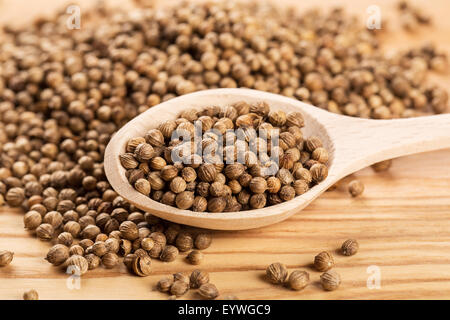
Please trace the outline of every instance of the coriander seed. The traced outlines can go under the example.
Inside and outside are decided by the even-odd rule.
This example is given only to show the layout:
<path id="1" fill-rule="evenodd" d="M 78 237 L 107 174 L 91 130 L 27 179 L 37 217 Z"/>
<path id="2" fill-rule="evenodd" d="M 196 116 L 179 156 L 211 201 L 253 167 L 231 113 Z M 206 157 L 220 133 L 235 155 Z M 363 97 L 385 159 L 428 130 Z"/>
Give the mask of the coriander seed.
<path id="1" fill-rule="evenodd" d="M 340 275 L 335 271 L 331 270 L 324 273 L 320 276 L 320 281 L 324 290 L 328 291 L 332 291 L 337 289 L 340 285 L 341 281 Z"/>
<path id="2" fill-rule="evenodd" d="M 132 241 L 138 238 L 139 236 L 138 228 L 137 228 L 136 224 L 130 221 L 125 221 L 120 225 L 119 230 L 121 233 L 122 238 Z"/>
<path id="3" fill-rule="evenodd" d="M 39 296 L 36 290 L 32 289 L 33 290 L 26 291 L 23 295 L 23 300 L 39 300 Z"/>
<path id="4" fill-rule="evenodd" d="M 199 291 L 198 292 L 203 298 L 208 299 L 214 299 L 218 297 L 219 296 L 219 292 L 217 288 L 214 284 L 210 283 L 205 283 L 199 287 Z"/>
<path id="5" fill-rule="evenodd" d="M 136 256 L 131 263 L 132 269 L 137 276 L 144 277 L 150 275 L 151 271 L 151 258 L 147 256 L 141 256 L 143 257 Z"/>
<path id="6" fill-rule="evenodd" d="M 319 163 L 313 165 L 310 170 L 311 174 L 312 180 L 317 183 L 322 182 L 328 175 L 328 171 L 327 167 L 323 164 L 319 164 Z"/>
<path id="7" fill-rule="evenodd" d="M 200 250 L 202 250 L 206 249 L 211 245 L 212 239 L 211 235 L 207 233 L 199 233 L 195 238 L 195 247 Z"/>
<path id="8" fill-rule="evenodd" d="M 155 244 L 153 239 L 149 238 L 145 238 L 141 240 L 141 248 L 147 251 L 151 250 Z"/>
<path id="9" fill-rule="evenodd" d="M 13 259 L 14 253 L 9 251 L 3 250 L 1 250 L 0 253 L 0 267 L 3 267 L 9 265 Z"/>
<path id="10" fill-rule="evenodd" d="M 50 241 L 53 237 L 54 233 L 54 229 L 53 226 L 47 223 L 42 223 L 36 230 L 36 234 L 39 239 L 45 241 Z"/>
<path id="11" fill-rule="evenodd" d="M 106 246 L 105 242 L 101 241 L 96 241 L 92 246 L 92 253 L 99 257 L 101 257 L 108 253 L 108 249 Z"/>
<path id="12" fill-rule="evenodd" d="M 104 241 L 107 251 L 108 252 L 109 252 L 117 254 L 119 253 L 120 246 L 120 242 L 118 239 L 114 238 L 109 238 Z"/>
<path id="13" fill-rule="evenodd" d="M 392 160 L 386 160 L 384 161 L 383 161 L 376 163 L 372 165 L 372 169 L 377 172 L 381 172 L 386 171 L 390 168 L 392 164 Z"/>
<path id="14" fill-rule="evenodd" d="M 278 284 L 283 284 L 286 280 L 288 273 L 287 269 L 285 265 L 280 263 L 273 263 L 267 267 L 266 271 L 266 275 L 268 279 L 271 283 Z"/>
<path id="15" fill-rule="evenodd" d="M 319 271 L 323 272 L 329 270 L 334 267 L 334 261 L 333 256 L 329 253 L 325 251 L 322 252 L 315 256 L 314 261 L 314 267 Z"/>
<path id="16" fill-rule="evenodd" d="M 88 270 L 89 265 L 88 262 L 83 256 L 74 254 L 75 255 L 71 255 L 66 261 L 65 264 L 67 267 L 67 271 L 73 274 L 81 275 L 85 274 Z"/>
<path id="17" fill-rule="evenodd" d="M 119 263 L 119 259 L 116 253 L 109 252 L 105 254 L 101 257 L 101 259 L 102 263 L 105 268 L 109 269 L 113 268 Z"/>
<path id="18" fill-rule="evenodd" d="M 173 285 L 174 281 L 172 277 L 166 277 L 168 278 L 164 278 L 158 281 L 157 286 L 156 286 L 158 291 L 163 292 L 169 292 L 172 285 Z"/>
<path id="19" fill-rule="evenodd" d="M 72 245 L 69 249 L 69 254 L 70 256 L 74 255 L 78 255 L 83 256 L 85 252 L 85 250 L 82 246 L 78 245 Z M 89 247 L 86 248 L 87 251 L 87 248 L 91 248 Z"/>
<path id="20" fill-rule="evenodd" d="M 42 217 L 40 213 L 36 211 L 32 210 L 26 213 L 24 217 L 24 225 L 26 229 L 31 230 L 35 230 L 42 222 Z"/>
<path id="21" fill-rule="evenodd" d="M 101 260 L 97 255 L 93 254 L 88 254 L 84 256 L 88 263 L 88 270 L 92 270 L 98 268 L 101 262 Z"/>
<path id="22" fill-rule="evenodd" d="M 305 288 L 309 283 L 310 278 L 308 273 L 304 271 L 296 270 L 289 275 L 288 282 L 291 289 L 296 290 L 301 290 Z"/>
<path id="23" fill-rule="evenodd" d="M 56 244 L 48 251 L 46 259 L 47 261 L 56 266 L 60 265 L 66 261 L 69 257 L 69 248 L 66 246 L 62 244 Z"/>
<path id="24" fill-rule="evenodd" d="M 160 256 L 160 260 L 166 262 L 170 262 L 175 260 L 179 253 L 177 247 L 170 245 L 166 245 L 162 250 Z"/>
<path id="25" fill-rule="evenodd" d="M 348 186 L 348 190 L 352 197 L 357 197 L 361 195 L 364 191 L 364 185 L 361 181 L 357 180 L 352 180 L 349 184 Z"/>
<path id="26" fill-rule="evenodd" d="M 176 246 L 181 252 L 185 252 L 191 250 L 193 247 L 194 243 L 193 239 L 191 235 L 187 233 L 179 233 L 177 237 L 175 242 Z"/>
<path id="27" fill-rule="evenodd" d="M 73 235 L 68 232 L 63 232 L 59 234 L 57 238 L 58 239 L 58 243 L 66 246 L 69 247 L 72 245 L 73 241 Z"/>
<path id="28" fill-rule="evenodd" d="M 348 239 L 342 244 L 341 249 L 342 254 L 346 256 L 350 256 L 354 255 L 358 252 L 359 248 L 359 243 L 354 239 Z"/>
<path id="29" fill-rule="evenodd" d="M 206 272 L 196 269 L 191 274 L 189 284 L 190 282 L 190 287 L 196 289 L 200 287 L 204 284 L 209 283 L 209 274 Z"/>
<path id="30" fill-rule="evenodd" d="M 190 279 L 188 275 L 182 272 L 178 272 L 174 274 L 173 273 L 173 277 L 174 281 L 182 281 L 189 284 L 190 283 Z"/>
<path id="31" fill-rule="evenodd" d="M 189 263 L 195 265 L 199 265 L 203 259 L 203 253 L 197 250 L 193 250 L 188 254 L 186 258 Z"/>
<path id="32" fill-rule="evenodd" d="M 177 280 L 179 281 L 174 281 L 170 288 L 170 293 L 178 297 L 184 295 L 189 289 L 189 284 L 183 281 L 181 281 Z"/>

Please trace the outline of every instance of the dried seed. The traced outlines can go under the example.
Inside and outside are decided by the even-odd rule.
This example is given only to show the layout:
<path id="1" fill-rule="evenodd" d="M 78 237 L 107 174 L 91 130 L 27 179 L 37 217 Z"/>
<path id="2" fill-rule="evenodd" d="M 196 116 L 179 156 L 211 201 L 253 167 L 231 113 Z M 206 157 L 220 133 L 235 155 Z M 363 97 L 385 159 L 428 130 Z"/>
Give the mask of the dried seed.
<path id="1" fill-rule="evenodd" d="M 9 251 L 3 250 L 1 250 L 0 253 L 0 267 L 2 267 L 10 264 L 13 259 L 14 253 Z"/>
<path id="2" fill-rule="evenodd" d="M 323 288 L 324 290 L 331 291 L 335 290 L 340 286 L 341 280 L 340 276 L 336 271 L 332 270 L 331 270 L 324 273 L 320 276 L 320 280 Z"/>
<path id="3" fill-rule="evenodd" d="M 60 265 L 66 261 L 69 257 L 69 249 L 67 246 L 60 244 L 56 244 L 48 251 L 46 259 L 47 261 L 56 266 Z"/>
<path id="4" fill-rule="evenodd" d="M 214 284 L 209 283 L 205 283 L 199 287 L 199 291 L 198 291 L 201 296 L 206 299 L 214 299 L 218 297 L 219 296 L 219 292 L 217 288 Z"/>
<path id="5" fill-rule="evenodd" d="M 271 283 L 278 284 L 282 284 L 286 281 L 288 274 L 288 272 L 286 266 L 280 263 L 273 263 L 267 267 L 266 271 L 266 275 L 268 279 Z"/>
<path id="6" fill-rule="evenodd" d="M 319 271 L 325 271 L 329 270 L 334 267 L 334 261 L 333 256 L 329 253 L 325 251 L 324 251 L 315 256 L 314 260 L 314 264 L 315 268 Z"/>
<path id="7" fill-rule="evenodd" d="M 142 257 L 136 256 L 132 263 L 132 268 L 135 274 L 139 276 L 143 277 L 147 276 L 151 274 L 151 258 L 148 256 L 144 256 Z"/>
<path id="8" fill-rule="evenodd" d="M 200 264 L 203 259 L 203 255 L 200 251 L 194 250 L 188 254 L 186 258 L 189 263 L 191 264 L 196 265 Z"/>
<path id="9" fill-rule="evenodd" d="M 357 253 L 359 249 L 359 245 L 356 239 L 348 239 L 342 244 L 341 249 L 342 254 L 346 255 L 347 256 L 351 256 Z"/>
<path id="10" fill-rule="evenodd" d="M 289 276 L 288 281 L 290 288 L 294 290 L 301 290 L 305 288 L 309 283 L 309 273 L 308 273 L 304 271 L 297 270 L 292 272 Z"/>

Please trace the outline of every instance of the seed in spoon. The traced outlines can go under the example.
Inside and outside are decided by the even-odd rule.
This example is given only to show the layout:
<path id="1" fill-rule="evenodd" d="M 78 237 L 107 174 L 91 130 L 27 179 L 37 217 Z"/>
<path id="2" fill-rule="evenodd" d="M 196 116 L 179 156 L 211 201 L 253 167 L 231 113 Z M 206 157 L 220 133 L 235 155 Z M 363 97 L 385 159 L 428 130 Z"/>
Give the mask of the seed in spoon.
<path id="1" fill-rule="evenodd" d="M 307 192 L 310 188 L 326 179 L 328 172 L 327 166 L 329 154 L 319 136 L 312 136 L 305 140 L 301 128 L 306 124 L 301 112 L 292 112 L 287 114 L 281 110 L 270 111 L 270 106 L 263 102 L 248 104 L 248 111 L 242 111 L 243 102 L 232 105 L 228 105 L 214 109 L 185 109 L 174 122 L 167 121 L 149 131 L 145 137 L 134 137 L 128 141 L 126 148 L 127 152 L 120 155 L 121 164 L 126 170 L 128 180 L 138 192 L 164 204 L 198 212 L 230 212 L 261 208 L 292 199 Z M 201 136 L 194 137 L 195 127 L 200 128 Z M 154 152 L 152 148 L 164 147 L 163 153 Z M 270 144 L 275 140 L 279 141 L 279 146 Z M 201 154 L 199 162 L 192 162 Z M 194 144 L 196 138 L 202 143 Z"/>

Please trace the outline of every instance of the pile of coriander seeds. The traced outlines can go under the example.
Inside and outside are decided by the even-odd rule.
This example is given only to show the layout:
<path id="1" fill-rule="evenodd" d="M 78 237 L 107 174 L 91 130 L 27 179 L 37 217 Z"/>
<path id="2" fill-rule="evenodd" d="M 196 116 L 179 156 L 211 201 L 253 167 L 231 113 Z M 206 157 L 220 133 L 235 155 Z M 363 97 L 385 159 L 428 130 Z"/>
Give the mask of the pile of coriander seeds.
<path id="1" fill-rule="evenodd" d="M 296 196 L 304 194 L 311 187 L 325 179 L 328 174 L 327 164 L 329 156 L 320 139 L 315 136 L 304 138 L 301 129 L 305 125 L 301 112 L 292 112 L 287 114 L 281 110 L 272 110 L 266 102 L 249 103 L 242 101 L 237 103 L 220 107 L 208 107 L 201 110 L 189 109 L 182 112 L 177 119 L 164 121 L 156 128 L 149 130 L 144 137 L 134 137 L 128 141 L 125 152 L 119 156 L 122 165 L 126 170 L 126 175 L 130 183 L 139 192 L 164 204 L 198 212 L 232 212 L 253 209 L 257 209 L 291 200 Z"/>
<path id="2" fill-rule="evenodd" d="M 375 33 L 366 29 L 363 23 L 339 9 L 322 12 L 315 10 L 299 13 L 292 10 L 280 10 L 260 3 L 244 4 L 227 1 L 222 3 L 188 4 L 166 9 L 137 9 L 133 11 L 111 11 L 105 8 L 83 12 L 82 29 L 68 30 L 65 10 L 48 19 L 41 19 L 23 28 L 3 27 L 0 48 L 0 204 L 23 208 L 26 213 L 24 223 L 39 239 L 47 241 L 57 238 L 59 243 L 69 248 L 69 262 L 84 271 L 87 261 L 93 269 L 99 261 L 90 254 L 98 251 L 106 267 L 116 264 L 117 239 L 119 243 L 119 255 L 142 253 L 139 240 L 150 238 L 157 244 L 153 257 L 163 245 L 177 242 L 180 226 L 162 221 L 126 202 L 112 190 L 104 174 L 103 163 L 104 150 L 112 134 L 136 115 L 161 102 L 192 91 L 220 87 L 247 87 L 281 94 L 304 101 L 333 112 L 354 116 L 386 119 L 444 112 L 447 108 L 448 94 L 441 87 L 425 85 L 425 79 L 430 70 L 442 70 L 448 59 L 430 43 L 392 57 L 384 55 Z M 54 248 L 47 258 L 53 261 L 60 261 L 67 256 L 66 248 Z M 145 259 L 135 265 L 140 273 L 148 268 Z M 192 243 L 183 236 L 179 243 Z"/>

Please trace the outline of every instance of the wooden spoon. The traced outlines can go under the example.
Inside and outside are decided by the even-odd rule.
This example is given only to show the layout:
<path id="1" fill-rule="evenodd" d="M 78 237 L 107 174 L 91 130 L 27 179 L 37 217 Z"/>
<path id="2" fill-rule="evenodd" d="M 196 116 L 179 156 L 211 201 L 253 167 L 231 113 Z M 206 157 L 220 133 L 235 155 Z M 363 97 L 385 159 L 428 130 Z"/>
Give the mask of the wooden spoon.
<path id="1" fill-rule="evenodd" d="M 104 165 L 107 178 L 116 192 L 132 204 L 141 209 L 161 218 L 178 223 L 210 229 L 233 230 L 249 229 L 272 224 L 283 220 L 294 214 L 299 212 L 337 181 L 350 174 L 380 161 L 411 154 L 441 149 L 450 148 L 450 114 L 393 120 L 371 120 L 337 115 L 284 96 L 248 89 L 212 89 L 185 95 L 169 100 L 151 108 L 129 122 L 114 135 L 106 148 Z M 212 213 L 183 210 L 157 202 L 135 190 L 129 183 L 119 160 L 119 154 L 124 153 L 127 142 L 131 137 L 144 136 L 149 129 L 155 128 L 163 121 L 176 118 L 182 110 L 189 108 L 201 109 L 207 106 L 220 106 L 233 104 L 239 101 L 246 101 L 250 103 L 264 101 L 268 103 L 272 110 L 283 110 L 287 113 L 300 110 L 305 119 L 304 137 L 308 137 L 314 135 L 320 137 L 330 154 L 329 165 L 329 173 L 327 178 L 304 194 L 286 202 L 280 204 L 259 209 L 237 212 Z"/>

